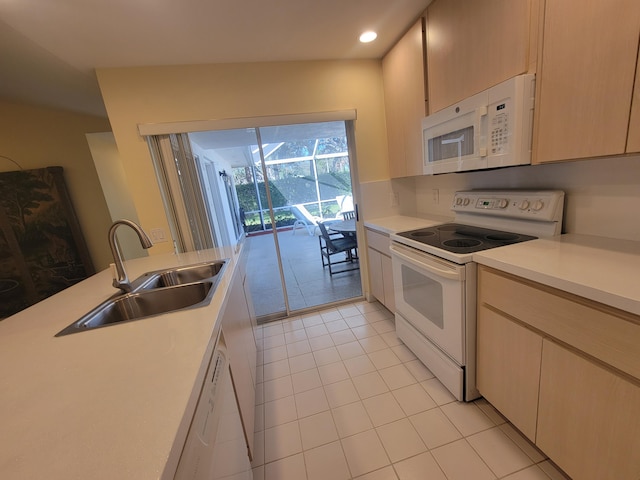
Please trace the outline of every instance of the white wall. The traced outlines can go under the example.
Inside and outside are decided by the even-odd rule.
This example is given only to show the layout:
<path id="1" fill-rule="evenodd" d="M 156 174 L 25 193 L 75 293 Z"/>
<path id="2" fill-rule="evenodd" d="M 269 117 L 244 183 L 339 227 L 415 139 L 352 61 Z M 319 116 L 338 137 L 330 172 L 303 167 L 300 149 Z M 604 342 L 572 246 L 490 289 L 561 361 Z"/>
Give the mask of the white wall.
<path id="1" fill-rule="evenodd" d="M 640 241 L 640 174 L 640 155 L 622 157 L 595 159 L 544 165 L 513 167 L 487 171 L 417 177 L 413 179 L 415 187 L 415 204 L 406 206 L 409 210 L 414 207 L 418 215 L 430 214 L 451 215 L 450 206 L 455 192 L 459 190 L 496 188 L 559 189 L 564 190 L 566 195 L 563 232 L 593 235 Z M 439 202 L 435 203 L 433 199 L 433 189 L 438 189 Z M 398 183 L 404 184 L 406 179 L 390 181 L 394 185 Z"/>
<path id="2" fill-rule="evenodd" d="M 119 219 L 128 219 L 137 223 L 139 222 L 136 210 L 127 185 L 123 167 L 112 132 L 86 134 L 87 141 L 94 163 L 111 218 L 112 222 Z M 118 230 L 117 237 L 121 252 L 125 259 L 137 258 L 148 254 L 141 246 L 138 237 L 131 229 L 123 228 Z"/>
<path id="3" fill-rule="evenodd" d="M 224 182 L 218 174 L 219 171 L 225 170 L 229 175 L 233 175 L 233 169 L 230 164 L 214 150 L 209 150 L 203 149 L 196 144 L 192 142 L 191 145 L 193 156 L 198 156 L 203 163 L 212 163 L 215 168 L 215 173 L 211 178 L 207 175 L 204 183 L 207 190 L 207 197 L 209 200 L 211 213 L 215 217 L 214 234 L 219 245 L 234 245 L 238 242 L 235 236 L 232 215 L 229 206 L 229 202 Z"/>
<path id="4" fill-rule="evenodd" d="M 373 182 L 388 178 L 387 148 L 381 68 L 380 60 L 282 62 L 98 69 L 97 74 L 104 101 L 138 215 L 145 229 L 160 228 L 169 229 L 147 144 L 138 132 L 138 124 L 238 118 L 338 111 L 355 109 L 358 113 L 355 125 L 355 145 L 357 152 L 357 179 L 361 182 Z M 167 243 L 150 250 L 151 255 L 172 250 Z"/>

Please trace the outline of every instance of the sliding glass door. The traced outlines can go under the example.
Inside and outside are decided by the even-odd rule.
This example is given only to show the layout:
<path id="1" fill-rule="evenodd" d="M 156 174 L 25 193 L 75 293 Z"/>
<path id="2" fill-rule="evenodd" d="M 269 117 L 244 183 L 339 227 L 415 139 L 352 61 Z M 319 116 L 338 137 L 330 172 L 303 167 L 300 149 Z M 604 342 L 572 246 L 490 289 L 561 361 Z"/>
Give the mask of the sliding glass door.
<path id="1" fill-rule="evenodd" d="M 328 122 L 195 132 L 181 135 L 169 135 L 165 141 L 186 151 L 172 152 L 173 160 L 163 162 L 163 169 L 177 170 L 174 188 L 190 206 L 170 209 L 198 218 L 197 210 L 208 217 L 213 245 L 234 245 L 245 235 L 249 254 L 247 267 L 254 306 L 259 319 L 265 321 L 324 305 L 362 296 L 358 254 L 352 253 L 347 265 L 333 266 L 331 275 L 322 260 L 319 221 L 327 225 L 343 219 L 343 212 L 355 210 L 351 178 L 351 159 L 347 131 L 348 122 Z M 182 219 L 183 231 L 201 223 L 192 219 Z M 188 168 L 179 161 L 180 157 L 190 159 L 194 168 Z M 173 191 L 165 196 L 169 207 L 177 194 Z M 186 245 L 202 245 L 205 240 L 181 242 Z M 193 175 L 194 171 L 198 182 L 184 180 L 185 175 Z M 193 234 L 197 237 L 201 236 L 201 228 Z M 193 201 L 199 189 L 200 199 Z M 166 171 L 161 177 L 171 177 Z"/>

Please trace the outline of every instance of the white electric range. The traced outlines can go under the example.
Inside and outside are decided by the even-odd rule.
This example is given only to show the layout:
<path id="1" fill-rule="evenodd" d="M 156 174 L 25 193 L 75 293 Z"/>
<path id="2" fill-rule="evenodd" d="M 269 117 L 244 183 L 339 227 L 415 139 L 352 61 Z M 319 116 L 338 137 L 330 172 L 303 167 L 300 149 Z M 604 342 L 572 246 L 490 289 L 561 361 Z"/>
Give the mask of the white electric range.
<path id="1" fill-rule="evenodd" d="M 451 209 L 456 213 L 453 222 L 390 235 L 396 305 L 396 330 L 399 337 L 458 400 L 469 401 L 479 397 L 475 380 L 476 304 L 476 265 L 473 261 L 473 253 L 491 248 L 505 247 L 511 244 L 561 234 L 564 200 L 563 191 L 480 190 L 456 192 Z"/>

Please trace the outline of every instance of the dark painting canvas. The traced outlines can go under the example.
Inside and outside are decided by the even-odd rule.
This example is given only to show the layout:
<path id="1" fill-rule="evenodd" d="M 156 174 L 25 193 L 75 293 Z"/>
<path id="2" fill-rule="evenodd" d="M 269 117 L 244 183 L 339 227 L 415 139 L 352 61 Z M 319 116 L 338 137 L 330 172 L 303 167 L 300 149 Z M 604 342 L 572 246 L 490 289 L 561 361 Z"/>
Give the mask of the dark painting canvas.
<path id="1" fill-rule="evenodd" d="M 0 319 L 5 318 L 93 274 L 94 270 L 65 186 L 62 167 L 49 167 L 44 169 L 26 170 L 0 173 Z"/>

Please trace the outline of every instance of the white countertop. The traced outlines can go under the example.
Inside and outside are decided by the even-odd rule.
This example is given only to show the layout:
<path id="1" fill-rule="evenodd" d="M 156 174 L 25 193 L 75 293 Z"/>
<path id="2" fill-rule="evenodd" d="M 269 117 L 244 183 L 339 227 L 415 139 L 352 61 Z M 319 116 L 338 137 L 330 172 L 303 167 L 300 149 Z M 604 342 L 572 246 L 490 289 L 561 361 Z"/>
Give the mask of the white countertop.
<path id="1" fill-rule="evenodd" d="M 24 479 L 159 479 L 169 459 L 175 464 L 190 421 L 188 414 L 193 411 L 206 369 L 205 355 L 210 355 L 213 347 L 212 337 L 219 329 L 218 317 L 224 306 L 228 289 L 236 264 L 234 252 L 230 249 L 216 249 L 203 252 L 157 255 L 125 262 L 130 280 L 144 273 L 174 265 L 184 265 L 231 257 L 210 304 L 206 307 L 187 310 L 61 337 L 53 337 L 56 333 L 117 292 L 111 285 L 111 272 L 106 270 L 0 322 L 0 477 L 13 480 Z"/>
<path id="2" fill-rule="evenodd" d="M 406 216 L 390 216 L 371 219 L 364 222 L 364 227 L 389 235 L 395 233 L 417 229 L 419 228 L 432 226 L 452 221 L 451 217 L 434 216 L 425 218 Z"/>
<path id="3" fill-rule="evenodd" d="M 473 260 L 481 264 L 587 298 L 640 316 L 640 242 L 574 234 L 566 234 L 555 237 L 530 241 L 480 252 L 473 255 Z"/>

